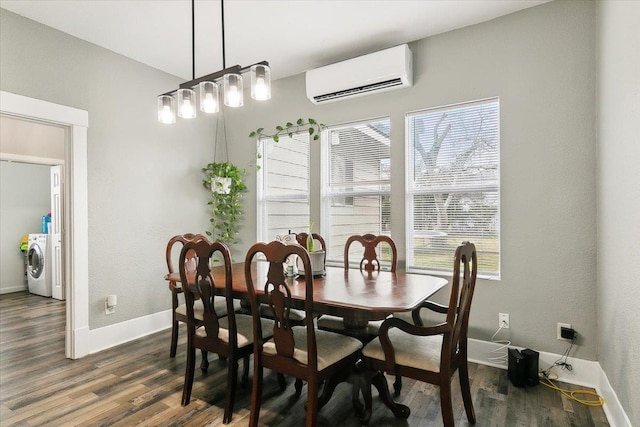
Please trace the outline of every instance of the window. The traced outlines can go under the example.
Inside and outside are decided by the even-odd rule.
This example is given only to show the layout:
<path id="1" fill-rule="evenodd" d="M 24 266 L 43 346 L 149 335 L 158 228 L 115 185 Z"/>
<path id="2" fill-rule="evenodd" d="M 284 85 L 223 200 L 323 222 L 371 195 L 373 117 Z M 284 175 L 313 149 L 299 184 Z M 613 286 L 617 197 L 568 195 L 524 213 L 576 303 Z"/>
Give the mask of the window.
<path id="1" fill-rule="evenodd" d="M 326 130 L 322 164 L 323 172 L 323 236 L 327 244 L 327 263 L 342 264 L 344 245 L 348 237 L 354 234 L 390 234 L 390 122 L 388 118 L 333 127 Z M 354 245 L 354 256 L 349 258 L 360 260 L 362 253 L 360 249 L 358 258 L 358 245 Z M 379 256 L 384 267 L 384 259 L 389 256 L 383 251 Z"/>
<path id="2" fill-rule="evenodd" d="M 463 240 L 469 240 L 477 246 L 479 265 L 478 274 L 490 278 L 500 278 L 500 243 L 499 104 L 498 98 L 416 112 L 407 115 L 407 271 L 451 272 L 454 250 Z"/>
<path id="3" fill-rule="evenodd" d="M 307 132 L 294 134 L 290 137 L 281 135 L 279 142 L 275 143 L 272 139 L 265 138 L 259 141 L 260 150 L 262 157 L 262 166 L 258 174 L 258 240 L 263 241 L 272 241 L 279 235 L 288 234 L 289 230 L 293 232 L 300 232 L 308 230 L 310 220 L 309 207 L 309 150 L 310 138 Z"/>

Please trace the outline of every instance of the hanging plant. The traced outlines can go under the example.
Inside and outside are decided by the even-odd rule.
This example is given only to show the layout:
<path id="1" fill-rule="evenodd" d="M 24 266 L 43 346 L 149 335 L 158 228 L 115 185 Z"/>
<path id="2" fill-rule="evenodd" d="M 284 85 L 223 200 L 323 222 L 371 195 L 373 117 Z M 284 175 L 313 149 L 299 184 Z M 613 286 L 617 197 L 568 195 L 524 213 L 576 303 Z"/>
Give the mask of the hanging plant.
<path id="1" fill-rule="evenodd" d="M 242 206 L 241 201 L 242 193 L 247 188 L 243 181 L 243 177 L 246 173 L 246 168 L 241 169 L 234 165 L 228 162 L 221 162 L 217 163 L 210 163 L 201 170 L 205 175 L 203 182 L 204 187 L 210 191 L 211 200 L 207 204 L 211 206 L 211 216 L 210 220 L 212 231 L 206 231 L 206 234 L 227 244 L 233 244 L 237 243 L 238 230 L 237 227 L 242 215 Z"/>
<path id="2" fill-rule="evenodd" d="M 257 138 L 259 142 L 262 139 L 272 139 L 275 143 L 279 142 L 281 136 L 286 135 L 292 138 L 294 133 L 302 132 L 306 130 L 314 141 L 317 141 L 320 137 L 321 131 L 327 127 L 323 124 L 312 118 L 305 119 L 299 118 L 295 123 L 287 122 L 283 125 L 277 125 L 274 132 L 265 132 L 263 127 L 249 133 L 249 138 Z M 258 150 L 257 159 L 261 159 L 261 155 Z M 256 162 L 256 168 L 260 170 L 260 165 Z"/>

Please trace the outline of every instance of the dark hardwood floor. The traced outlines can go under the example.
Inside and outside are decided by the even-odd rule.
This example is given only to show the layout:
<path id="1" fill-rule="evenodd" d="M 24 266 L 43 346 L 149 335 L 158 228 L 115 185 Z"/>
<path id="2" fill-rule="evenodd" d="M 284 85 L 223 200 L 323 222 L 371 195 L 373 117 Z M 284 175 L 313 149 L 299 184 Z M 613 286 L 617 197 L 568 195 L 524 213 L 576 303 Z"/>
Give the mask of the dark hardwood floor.
<path id="1" fill-rule="evenodd" d="M 185 332 L 183 328 L 176 359 L 169 358 L 170 329 L 78 360 L 69 360 L 64 358 L 64 302 L 22 293 L 0 295 L 0 426 L 222 426 L 226 368 L 213 355 L 208 373 L 204 374 L 197 368 L 190 406 L 180 406 L 185 362 Z M 603 409 L 583 406 L 565 398 L 559 393 L 542 386 L 526 389 L 515 388 L 509 382 L 504 370 L 473 364 L 470 369 L 472 393 L 479 426 L 608 426 Z M 411 408 L 412 414 L 408 420 L 395 419 L 389 410 L 374 396 L 374 410 L 370 426 L 442 426 L 437 388 L 406 379 L 400 400 Z M 292 380 L 284 392 L 279 391 L 275 375 L 267 371 L 265 376 L 263 405 L 259 423 L 269 426 L 300 426 L 304 424 L 304 403 L 306 393 L 296 400 Z M 352 413 L 350 385 L 341 383 L 330 402 L 320 411 L 318 426 L 359 426 L 358 420 Z M 238 392 L 232 426 L 247 426 L 250 406 L 250 386 Z M 456 373 L 453 380 L 454 410 L 458 427 L 468 425 L 461 400 Z"/>

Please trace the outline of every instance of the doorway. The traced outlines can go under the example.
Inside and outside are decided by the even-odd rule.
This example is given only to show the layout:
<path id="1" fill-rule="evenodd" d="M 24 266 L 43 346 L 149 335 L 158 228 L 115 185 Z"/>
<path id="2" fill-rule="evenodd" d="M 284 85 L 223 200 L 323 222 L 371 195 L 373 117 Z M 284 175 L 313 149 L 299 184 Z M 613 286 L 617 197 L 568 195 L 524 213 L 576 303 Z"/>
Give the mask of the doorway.
<path id="1" fill-rule="evenodd" d="M 88 223 L 87 190 L 87 142 L 88 112 L 81 110 L 0 90 L 0 115 L 45 123 L 65 128 L 65 143 L 64 158 L 67 171 L 63 189 L 65 193 L 64 210 L 69 215 L 64 215 L 63 234 L 62 238 L 64 257 L 64 277 L 66 302 L 65 357 L 75 359 L 89 354 L 88 291 Z"/>

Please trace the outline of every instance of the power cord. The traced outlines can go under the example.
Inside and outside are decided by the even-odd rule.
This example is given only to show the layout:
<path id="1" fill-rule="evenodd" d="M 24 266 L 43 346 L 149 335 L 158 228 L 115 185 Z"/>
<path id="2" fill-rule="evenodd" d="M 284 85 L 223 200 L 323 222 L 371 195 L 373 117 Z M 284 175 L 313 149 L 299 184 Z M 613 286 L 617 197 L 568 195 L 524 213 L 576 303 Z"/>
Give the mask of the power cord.
<path id="1" fill-rule="evenodd" d="M 559 391 L 566 397 L 578 403 L 588 406 L 602 406 L 605 402 L 604 398 L 594 391 L 583 389 L 573 390 L 563 389 L 556 385 L 552 380 L 558 380 L 557 374 L 555 378 L 551 378 L 551 371 L 554 367 L 559 366 L 563 370 L 573 371 L 572 365 L 568 361 L 568 357 L 573 346 L 577 338 L 577 332 L 573 338 L 568 348 L 559 359 L 554 362 L 548 369 L 540 372 L 540 383 L 552 389 Z M 575 395 L 594 396 L 595 400 L 579 398 Z"/>
<path id="2" fill-rule="evenodd" d="M 507 326 L 506 322 L 502 321 L 499 327 L 496 331 L 491 338 L 491 342 L 501 345 L 499 347 L 489 352 L 488 361 L 498 364 L 508 364 L 508 348 L 511 344 L 511 340 L 495 340 L 496 336 Z"/>

